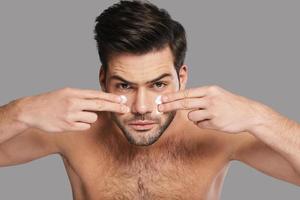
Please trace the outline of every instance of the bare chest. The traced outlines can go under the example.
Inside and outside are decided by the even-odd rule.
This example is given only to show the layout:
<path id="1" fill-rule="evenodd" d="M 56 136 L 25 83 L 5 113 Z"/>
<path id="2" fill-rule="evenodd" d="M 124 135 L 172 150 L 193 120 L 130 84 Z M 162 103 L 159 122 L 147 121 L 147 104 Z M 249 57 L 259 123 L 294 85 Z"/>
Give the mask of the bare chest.
<path id="1" fill-rule="evenodd" d="M 201 152 L 204 155 L 196 157 L 196 154 L 191 157 L 185 155 L 185 157 L 178 157 L 170 155 L 160 155 L 156 157 L 142 155 L 129 160 L 117 160 L 115 159 L 99 160 L 91 155 L 79 158 L 71 159 L 75 162 L 65 162 L 66 168 L 71 181 L 74 199 L 89 199 L 93 200 L 104 199 L 139 199 L 143 200 L 152 199 L 204 199 L 217 200 L 218 198 L 227 169 L 228 162 L 223 154 L 215 152 L 209 155 L 205 152 Z"/>

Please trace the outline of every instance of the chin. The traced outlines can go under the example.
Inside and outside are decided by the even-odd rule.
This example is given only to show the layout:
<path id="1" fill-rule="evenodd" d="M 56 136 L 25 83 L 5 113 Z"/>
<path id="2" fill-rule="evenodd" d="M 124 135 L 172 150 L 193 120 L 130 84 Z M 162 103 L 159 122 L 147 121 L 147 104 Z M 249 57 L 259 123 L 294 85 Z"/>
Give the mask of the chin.
<path id="1" fill-rule="evenodd" d="M 166 114 L 166 115 L 165 119 L 160 118 L 159 123 L 155 124 L 151 127 L 148 127 L 148 129 L 144 129 L 140 127 L 133 127 L 127 123 L 123 123 L 124 120 L 121 120 L 116 114 L 112 113 L 112 119 L 120 129 L 127 140 L 130 144 L 138 146 L 148 146 L 153 144 L 159 140 L 159 139 L 172 122 L 176 114 L 176 111 Z"/>
<path id="2" fill-rule="evenodd" d="M 124 131 L 123 133 L 127 139 L 129 143 L 134 145 L 141 146 L 148 146 L 153 144 L 161 137 L 164 132 L 165 131 L 160 128 L 162 127 L 160 127 L 153 130 L 138 131 L 134 130 Z"/>

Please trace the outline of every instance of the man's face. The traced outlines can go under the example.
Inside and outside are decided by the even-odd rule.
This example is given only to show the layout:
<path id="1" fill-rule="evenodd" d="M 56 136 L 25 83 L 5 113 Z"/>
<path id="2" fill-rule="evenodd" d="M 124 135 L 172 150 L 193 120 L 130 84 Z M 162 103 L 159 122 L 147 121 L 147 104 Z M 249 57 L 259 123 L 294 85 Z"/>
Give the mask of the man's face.
<path id="1" fill-rule="evenodd" d="M 167 113 L 161 113 L 157 112 L 158 107 L 154 100 L 160 95 L 171 92 L 178 91 L 179 87 L 178 77 L 174 67 L 172 53 L 169 47 L 162 50 L 149 53 L 142 55 L 124 54 L 116 55 L 110 60 L 108 70 L 106 76 L 106 91 L 114 94 L 126 96 L 127 100 L 126 105 L 130 107 L 130 112 L 125 114 L 111 113 L 111 118 L 121 130 L 129 142 L 129 143 L 137 145 L 148 145 L 152 144 L 159 139 L 159 138 L 175 117 L 176 111 Z M 136 125 L 140 123 L 149 123 L 146 125 Z"/>

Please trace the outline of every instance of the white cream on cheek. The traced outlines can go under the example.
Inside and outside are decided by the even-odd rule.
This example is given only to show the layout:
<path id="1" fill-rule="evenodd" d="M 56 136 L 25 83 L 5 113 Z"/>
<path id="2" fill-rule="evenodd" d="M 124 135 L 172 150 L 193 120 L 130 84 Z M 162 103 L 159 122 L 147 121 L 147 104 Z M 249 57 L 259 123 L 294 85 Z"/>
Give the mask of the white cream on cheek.
<path id="1" fill-rule="evenodd" d="M 160 95 L 156 97 L 155 102 L 157 105 L 161 104 L 162 103 L 161 99 L 161 95 Z"/>
<path id="2" fill-rule="evenodd" d="M 163 113 L 159 111 L 158 108 L 159 105 L 162 104 L 161 97 L 161 95 L 160 95 L 156 97 L 155 102 L 156 105 L 155 112 L 156 115 L 160 115 Z"/>
<path id="3" fill-rule="evenodd" d="M 127 97 L 123 95 L 120 96 L 121 100 L 121 103 L 124 104 L 127 102 Z"/>
<path id="4" fill-rule="evenodd" d="M 162 95 L 160 95 L 156 97 L 155 100 L 155 108 L 153 114 L 158 115 L 164 114 L 158 110 L 158 107 L 161 103 L 162 105 L 161 96 Z M 129 99 L 125 96 L 123 95 L 120 96 L 121 100 L 121 104 L 126 104 L 126 103 L 128 100 Z M 130 106 L 129 108 L 131 109 Z"/>

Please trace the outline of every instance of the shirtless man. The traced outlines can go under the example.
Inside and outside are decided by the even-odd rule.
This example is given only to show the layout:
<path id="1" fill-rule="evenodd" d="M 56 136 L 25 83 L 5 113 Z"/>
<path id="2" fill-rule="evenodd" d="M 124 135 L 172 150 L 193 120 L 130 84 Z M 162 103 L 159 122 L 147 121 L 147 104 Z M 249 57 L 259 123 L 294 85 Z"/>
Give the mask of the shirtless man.
<path id="1" fill-rule="evenodd" d="M 77 200 L 121 199 L 202 199 L 215 200 L 219 199 L 222 186 L 230 161 L 239 160 L 271 176 L 300 186 L 300 125 L 285 117 L 263 104 L 232 93 L 218 86 L 208 86 L 185 89 L 188 76 L 188 69 L 184 62 L 186 43 L 184 28 L 177 22 L 172 20 L 166 12 L 149 3 L 123 1 L 104 11 L 96 20 L 95 36 L 102 64 L 99 75 L 102 91 L 86 90 L 67 88 L 38 95 L 20 98 L 0 107 L 0 166 L 6 166 L 20 164 L 52 154 L 61 155 L 72 186 L 73 198 Z"/>

